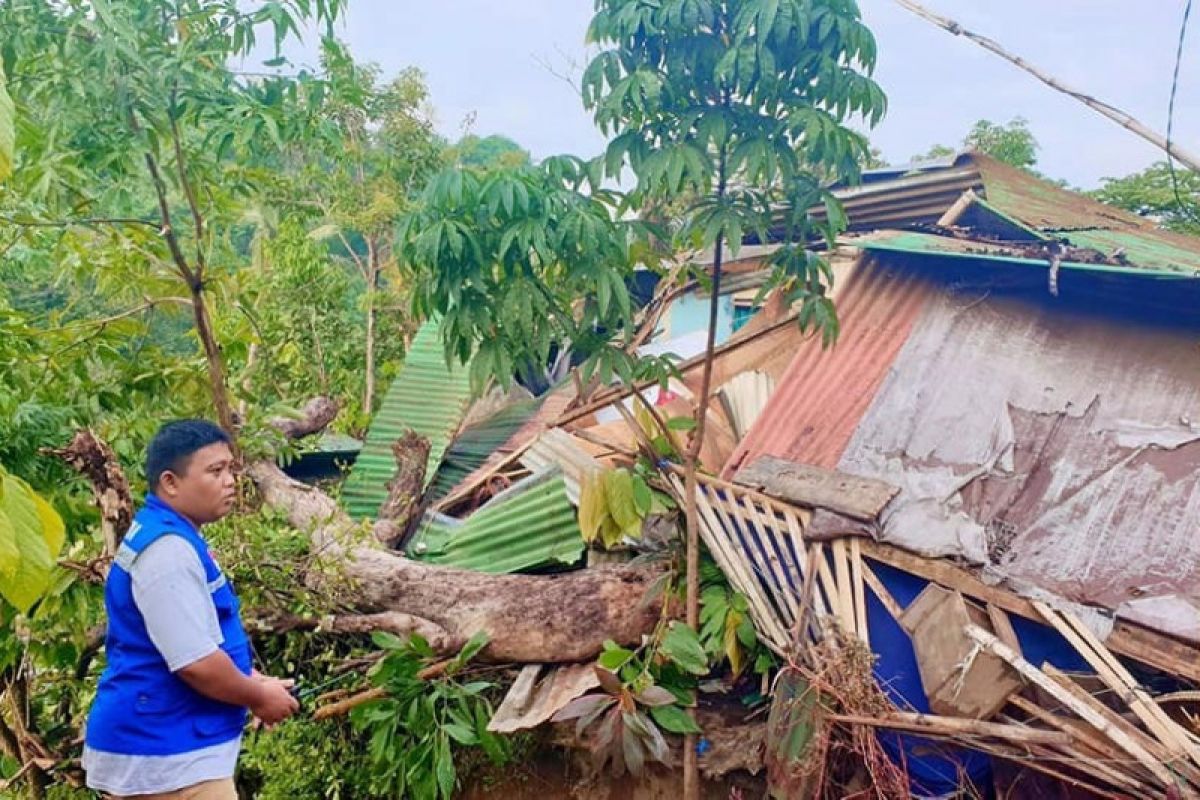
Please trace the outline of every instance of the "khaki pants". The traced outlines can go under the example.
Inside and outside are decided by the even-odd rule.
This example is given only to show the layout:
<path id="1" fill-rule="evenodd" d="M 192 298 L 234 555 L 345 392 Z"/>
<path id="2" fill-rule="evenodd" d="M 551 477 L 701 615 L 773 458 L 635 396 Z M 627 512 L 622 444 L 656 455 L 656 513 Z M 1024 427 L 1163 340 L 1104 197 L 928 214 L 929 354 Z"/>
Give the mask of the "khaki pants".
<path id="1" fill-rule="evenodd" d="M 206 781 L 173 791 L 153 794 L 131 796 L 124 798 L 114 797 L 110 800 L 237 800 L 237 795 L 233 778 Z"/>

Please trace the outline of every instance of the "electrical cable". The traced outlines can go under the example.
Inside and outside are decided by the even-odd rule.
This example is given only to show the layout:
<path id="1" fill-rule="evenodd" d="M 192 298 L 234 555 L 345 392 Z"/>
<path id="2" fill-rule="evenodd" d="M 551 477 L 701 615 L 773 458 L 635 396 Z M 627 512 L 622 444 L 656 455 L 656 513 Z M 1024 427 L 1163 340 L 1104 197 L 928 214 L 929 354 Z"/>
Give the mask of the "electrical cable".
<path id="1" fill-rule="evenodd" d="M 1175 107 L 1183 50 L 1192 7 L 1194 0 L 1187 0 L 1181 23 L 1169 102 L 1166 136 L 1167 150 L 1167 160 L 1174 196 L 1180 213 L 1200 223 L 1200 219 L 1183 200 L 1180 190 L 1177 172 L 1171 150 Z"/>

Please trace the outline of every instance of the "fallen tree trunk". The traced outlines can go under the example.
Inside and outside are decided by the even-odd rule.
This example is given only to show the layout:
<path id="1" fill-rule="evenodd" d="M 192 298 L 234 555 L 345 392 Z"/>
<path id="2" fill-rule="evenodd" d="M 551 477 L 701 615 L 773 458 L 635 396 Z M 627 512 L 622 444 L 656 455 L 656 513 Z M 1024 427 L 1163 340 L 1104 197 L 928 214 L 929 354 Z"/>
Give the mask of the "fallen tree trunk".
<path id="1" fill-rule="evenodd" d="M 383 615 L 391 632 L 404 632 L 406 618 L 442 652 L 457 650 L 473 634 L 484 631 L 491 641 L 482 656 L 496 662 L 542 663 L 583 661 L 596 657 L 607 638 L 626 645 L 639 643 L 642 635 L 650 632 L 658 618 L 657 605 L 651 595 L 660 571 L 653 568 L 616 567 L 545 576 L 495 575 L 422 564 L 381 548 L 323 492 L 290 479 L 271 461 L 250 463 L 246 471 L 257 485 L 265 503 L 284 512 L 293 526 L 310 534 L 313 553 L 341 565 L 345 580 L 353 582 L 358 613 Z"/>

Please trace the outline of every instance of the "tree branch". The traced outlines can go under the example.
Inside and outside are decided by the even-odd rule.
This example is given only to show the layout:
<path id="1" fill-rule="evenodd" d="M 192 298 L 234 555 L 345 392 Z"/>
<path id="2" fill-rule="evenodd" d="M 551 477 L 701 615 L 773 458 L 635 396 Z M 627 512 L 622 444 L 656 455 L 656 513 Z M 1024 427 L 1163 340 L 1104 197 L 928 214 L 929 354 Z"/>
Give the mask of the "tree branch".
<path id="1" fill-rule="evenodd" d="M 149 227 L 155 230 L 160 230 L 161 224 L 153 220 L 137 218 L 107 217 L 89 217 L 54 220 L 34 220 L 22 219 L 7 215 L 0 215 L 0 222 L 5 222 L 18 227 L 37 228 L 61 228 L 78 226 L 83 227 L 94 227 L 103 225 L 120 226 L 128 226 L 137 225 Z"/>
<path id="2" fill-rule="evenodd" d="M 172 90 L 170 105 L 168 112 L 176 163 L 180 181 L 192 215 L 195 229 L 196 243 L 196 267 L 195 271 L 198 280 L 203 280 L 205 268 L 205 260 L 203 252 L 204 220 L 199 208 L 195 193 L 188 176 L 187 163 L 182 147 L 181 139 L 175 113 L 175 94 Z"/>

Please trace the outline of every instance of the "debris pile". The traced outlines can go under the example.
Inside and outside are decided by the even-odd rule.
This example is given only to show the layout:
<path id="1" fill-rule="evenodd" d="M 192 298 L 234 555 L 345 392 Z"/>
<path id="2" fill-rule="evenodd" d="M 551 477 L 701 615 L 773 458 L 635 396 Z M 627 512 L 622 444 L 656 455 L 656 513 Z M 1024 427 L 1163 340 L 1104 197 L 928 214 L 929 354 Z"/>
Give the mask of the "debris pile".
<path id="1" fill-rule="evenodd" d="M 744 602 L 756 632 L 784 666 L 767 687 L 772 699 L 761 756 L 776 797 L 820 796 L 825 785 L 872 786 L 880 797 L 992 791 L 993 782 L 1030 787 L 1030 771 L 1097 797 L 1200 797 L 1200 539 L 1193 531 L 1200 500 L 1199 385 L 1200 243 L 969 152 L 943 163 L 866 174 L 863 186 L 841 191 L 851 230 L 831 253 L 841 334 L 833 348 L 804 333 L 780 296 L 757 297 L 772 245 L 746 246 L 729 267 L 727 311 L 754 300 L 757 312 L 717 347 L 697 498 L 704 548 Z M 403 546 L 411 558 L 484 571 L 585 569 L 597 556 L 585 547 L 577 510 L 599 472 L 649 462 L 654 485 L 682 508 L 687 500 L 683 470 L 665 453 L 683 451 L 690 429 L 670 422 L 694 416 L 704 356 L 685 358 L 670 385 L 563 386 L 541 399 L 500 406 L 484 452 L 463 446 L 451 481 L 436 470 L 466 409 L 458 378 L 447 372 L 439 389 L 420 388 L 423 418 L 395 386 L 384 405 L 382 438 L 428 423 L 431 475 L 439 496 Z M 491 726 L 505 732 L 542 725 L 599 684 L 588 665 L 523 668 Z M 671 311 L 690 294 L 658 291 L 647 315 L 646 346 L 668 351 L 691 332 Z M 367 502 L 354 474 L 346 493 L 352 510 Z M 370 437 L 357 471 L 378 470 Z M 370 503 L 387 495 L 376 474 Z M 432 416 L 430 397 L 450 398 Z"/>

